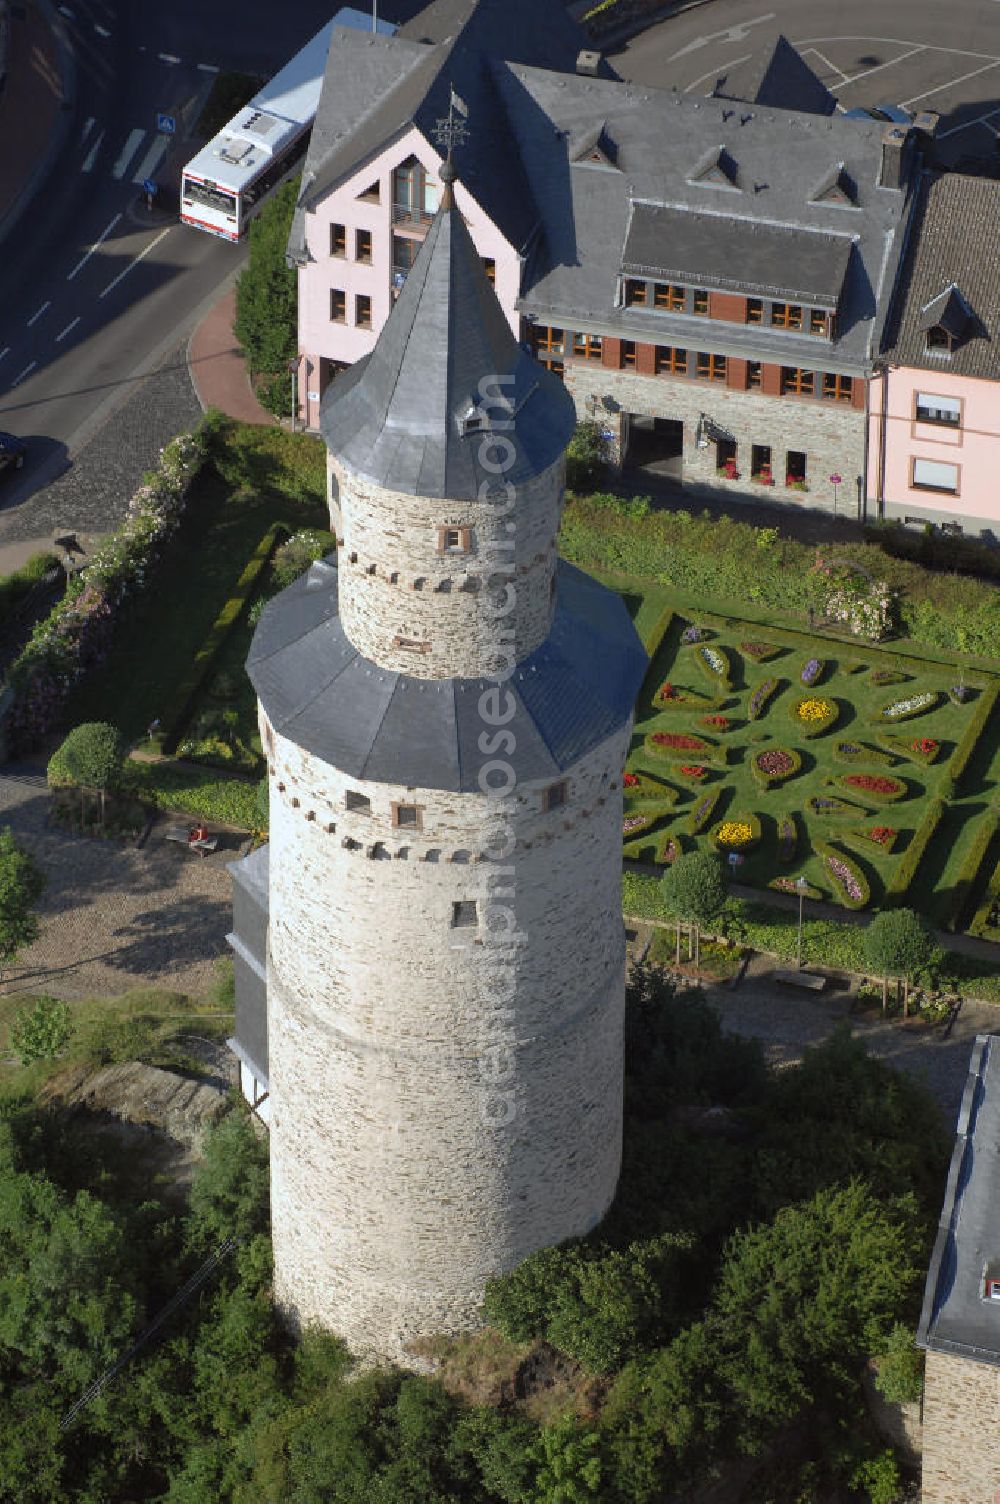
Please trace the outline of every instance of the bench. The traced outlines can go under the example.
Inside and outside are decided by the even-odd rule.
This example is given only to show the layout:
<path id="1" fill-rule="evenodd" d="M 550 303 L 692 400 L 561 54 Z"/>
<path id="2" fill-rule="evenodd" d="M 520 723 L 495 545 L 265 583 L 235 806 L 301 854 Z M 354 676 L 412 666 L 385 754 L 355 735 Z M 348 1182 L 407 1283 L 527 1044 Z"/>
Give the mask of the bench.
<path id="1" fill-rule="evenodd" d="M 800 971 L 774 971 L 774 980 L 794 986 L 804 987 L 816 991 L 822 991 L 825 987 L 827 978 L 821 975 Z"/>
<path id="2" fill-rule="evenodd" d="M 213 852 L 218 848 L 219 842 L 218 836 L 210 836 L 193 842 L 190 838 L 190 831 L 188 827 L 177 825 L 166 827 L 163 833 L 164 839 L 178 843 L 190 850 L 196 850 L 201 855 Z"/>

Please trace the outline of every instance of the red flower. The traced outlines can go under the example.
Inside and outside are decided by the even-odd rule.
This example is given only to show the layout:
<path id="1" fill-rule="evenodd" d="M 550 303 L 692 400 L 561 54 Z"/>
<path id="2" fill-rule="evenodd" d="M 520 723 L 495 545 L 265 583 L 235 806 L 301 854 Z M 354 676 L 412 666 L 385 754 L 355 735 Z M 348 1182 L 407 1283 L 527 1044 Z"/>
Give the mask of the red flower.
<path id="1" fill-rule="evenodd" d="M 704 766 L 698 765 L 683 765 L 679 767 L 680 774 L 698 778 L 703 777 L 705 770 Z"/>
<path id="2" fill-rule="evenodd" d="M 677 698 L 677 692 L 669 682 L 665 682 L 661 687 L 659 693 L 660 700 L 668 700 Z"/>
<path id="3" fill-rule="evenodd" d="M 701 750 L 705 745 L 700 738 L 683 733 L 665 732 L 655 732 L 652 737 L 653 742 L 658 745 L 679 750 Z"/>
<path id="4" fill-rule="evenodd" d="M 869 833 L 870 839 L 879 844 L 886 844 L 892 840 L 896 834 L 896 829 L 889 827 L 878 826 L 872 828 Z"/>
<path id="5" fill-rule="evenodd" d="M 917 738 L 911 745 L 911 749 L 926 754 L 936 751 L 938 747 L 938 741 L 928 738 Z"/>
<path id="6" fill-rule="evenodd" d="M 721 715 L 710 715 L 705 718 L 705 723 L 721 729 L 727 729 L 729 724 L 728 718 Z"/>
<path id="7" fill-rule="evenodd" d="M 637 785 L 639 781 L 638 776 L 633 773 L 625 772 L 623 779 L 623 785 L 626 787 L 633 787 Z"/>
<path id="8" fill-rule="evenodd" d="M 844 781 L 848 786 L 877 794 L 890 795 L 898 793 L 900 787 L 896 779 L 866 774 L 848 774 Z"/>

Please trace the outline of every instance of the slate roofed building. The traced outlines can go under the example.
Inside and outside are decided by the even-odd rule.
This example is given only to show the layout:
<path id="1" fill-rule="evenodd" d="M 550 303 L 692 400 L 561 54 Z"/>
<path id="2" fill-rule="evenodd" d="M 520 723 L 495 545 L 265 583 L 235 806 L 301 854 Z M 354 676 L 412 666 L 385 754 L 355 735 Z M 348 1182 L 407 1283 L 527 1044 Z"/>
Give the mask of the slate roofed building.
<path id="1" fill-rule="evenodd" d="M 755 67 L 720 79 L 711 99 L 624 83 L 587 48 L 587 38 L 569 20 L 527 0 L 441 0 L 391 38 L 348 36 L 332 50 L 288 252 L 299 268 L 301 396 L 309 427 L 317 428 L 319 400 L 332 375 L 370 350 L 415 256 L 438 198 L 436 124 L 453 108 L 469 129 L 456 153 L 458 202 L 511 327 L 543 363 L 563 377 L 580 417 L 598 420 L 614 461 L 667 475 L 684 485 L 723 488 L 821 506 L 865 509 L 867 391 L 901 257 L 920 161 L 918 131 L 834 115 L 832 97 L 784 37 Z"/>
<path id="2" fill-rule="evenodd" d="M 921 523 L 929 521 L 956 531 L 996 533 L 1000 521 L 996 479 L 1000 464 L 1000 252 L 996 233 L 1000 227 L 1000 182 L 954 173 L 924 180 L 879 377 L 872 383 L 870 488 L 875 516 Z"/>

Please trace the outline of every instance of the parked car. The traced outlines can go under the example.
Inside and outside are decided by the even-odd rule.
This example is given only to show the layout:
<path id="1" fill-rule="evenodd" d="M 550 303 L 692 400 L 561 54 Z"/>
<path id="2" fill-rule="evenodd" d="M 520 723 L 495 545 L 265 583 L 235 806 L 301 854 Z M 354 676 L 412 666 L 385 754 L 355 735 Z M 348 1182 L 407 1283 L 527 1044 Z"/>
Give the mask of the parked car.
<path id="1" fill-rule="evenodd" d="M 871 107 L 855 107 L 844 112 L 845 118 L 863 120 L 873 120 L 902 125 L 911 125 L 913 118 L 912 114 L 900 106 L 888 104 L 882 104 Z"/>
<path id="2" fill-rule="evenodd" d="M 23 466 L 26 453 L 26 444 L 15 435 L 0 431 L 0 475 L 10 470 L 18 470 Z"/>

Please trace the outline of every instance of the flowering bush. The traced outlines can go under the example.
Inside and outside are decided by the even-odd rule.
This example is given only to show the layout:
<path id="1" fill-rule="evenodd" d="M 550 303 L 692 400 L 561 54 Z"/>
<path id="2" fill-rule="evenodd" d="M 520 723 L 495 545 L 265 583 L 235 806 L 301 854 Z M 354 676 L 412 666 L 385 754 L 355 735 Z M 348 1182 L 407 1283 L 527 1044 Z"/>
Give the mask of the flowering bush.
<path id="1" fill-rule="evenodd" d="M 948 692 L 953 703 L 960 704 L 965 703 L 970 696 L 971 692 L 970 687 L 962 683 L 957 685 L 951 686 Z"/>
<path id="2" fill-rule="evenodd" d="M 696 625 L 692 624 L 685 628 L 681 635 L 681 642 L 685 644 L 691 644 L 701 642 L 706 634 L 703 629 Z"/>
<path id="3" fill-rule="evenodd" d="M 816 900 L 822 897 L 821 892 L 810 884 L 803 884 L 799 879 L 795 879 L 789 876 L 779 876 L 769 880 L 768 887 L 775 890 L 787 893 L 800 894 L 804 897 Z"/>
<path id="4" fill-rule="evenodd" d="M 920 715 L 936 707 L 940 699 L 939 693 L 935 691 L 924 691 L 891 702 L 882 707 L 878 714 L 879 720 L 897 721 Z"/>
<path id="5" fill-rule="evenodd" d="M 874 843 L 886 849 L 890 849 L 896 838 L 898 833 L 896 829 L 886 826 L 874 826 L 866 832 L 868 839 Z"/>
<path id="6" fill-rule="evenodd" d="M 624 816 L 623 823 L 623 836 L 628 837 L 633 837 L 647 829 L 651 822 L 651 815 L 633 814 Z"/>
<path id="7" fill-rule="evenodd" d="M 886 751 L 881 751 L 861 743 L 845 740 L 835 742 L 833 754 L 835 761 L 850 764 L 872 764 L 891 767 L 895 758 Z"/>
<path id="8" fill-rule="evenodd" d="M 656 698 L 661 701 L 668 701 L 683 698 L 678 691 L 668 680 L 661 685 Z"/>
<path id="9" fill-rule="evenodd" d="M 761 717 L 769 702 L 779 687 L 779 681 L 775 679 L 766 679 L 752 694 L 749 701 L 747 714 L 750 721 L 755 721 Z"/>
<path id="10" fill-rule="evenodd" d="M 926 756 L 936 752 L 939 747 L 939 743 L 935 740 L 927 737 L 915 739 L 911 744 L 911 750 L 916 751 Z"/>
<path id="11" fill-rule="evenodd" d="M 806 802 L 806 807 L 809 812 L 819 816 L 847 816 L 856 817 L 858 813 L 858 806 L 834 796 L 826 795 L 815 795 L 809 797 Z"/>
<path id="12" fill-rule="evenodd" d="M 730 688 L 730 665 L 728 657 L 722 649 L 714 646 L 700 645 L 697 649 L 696 657 L 703 671 L 716 687 L 720 685 L 726 689 Z"/>
<path id="13" fill-rule="evenodd" d="M 687 825 L 688 832 L 692 835 L 698 835 L 704 830 L 712 816 L 721 792 L 720 788 L 716 787 L 705 794 L 693 808 L 688 816 Z"/>
<path id="14" fill-rule="evenodd" d="M 823 572 L 832 575 L 836 585 L 827 599 L 825 609 L 827 617 L 845 624 L 852 633 L 875 641 L 885 637 L 891 629 L 896 604 L 893 592 L 885 582 L 872 581 L 854 570 L 836 570 L 825 568 Z"/>
<path id="15" fill-rule="evenodd" d="M 680 849 L 676 838 L 672 837 L 668 837 L 658 854 L 657 858 L 660 863 L 667 865 L 671 865 L 680 853 Z"/>
<path id="16" fill-rule="evenodd" d="M 885 686 L 906 681 L 909 676 L 897 669 L 890 667 L 884 666 L 872 668 L 869 676 L 872 683 L 879 686 Z"/>
<path id="17" fill-rule="evenodd" d="M 800 679 L 803 685 L 811 688 L 821 677 L 825 668 L 824 661 L 814 658 L 810 658 L 801 670 Z"/>
<path id="18" fill-rule="evenodd" d="M 907 793 L 907 786 L 902 780 L 888 775 L 878 775 L 863 773 L 852 773 L 841 776 L 840 784 L 849 790 L 860 792 L 874 800 L 887 801 L 899 799 Z"/>
<path id="19" fill-rule="evenodd" d="M 714 841 L 718 846 L 734 850 L 746 848 L 753 843 L 755 836 L 753 825 L 749 821 L 743 820 L 728 820 L 722 822 L 716 829 L 713 834 Z"/>
<path id="20" fill-rule="evenodd" d="M 623 785 L 626 789 L 638 786 L 639 782 L 639 777 L 635 774 L 627 771 L 623 776 Z"/>
<path id="21" fill-rule="evenodd" d="M 162 449 L 158 471 L 149 474 L 130 500 L 126 519 L 118 530 L 103 541 L 87 565 L 68 585 L 64 596 L 34 631 L 11 669 L 8 681 L 15 694 L 8 727 L 15 746 L 30 747 L 58 725 L 71 690 L 88 669 L 103 660 L 110 646 L 116 613 L 128 598 L 145 586 L 149 573 L 179 526 L 188 491 L 204 460 L 206 445 L 201 430 L 176 437 Z"/>

